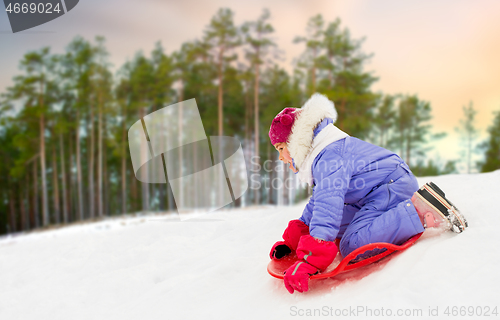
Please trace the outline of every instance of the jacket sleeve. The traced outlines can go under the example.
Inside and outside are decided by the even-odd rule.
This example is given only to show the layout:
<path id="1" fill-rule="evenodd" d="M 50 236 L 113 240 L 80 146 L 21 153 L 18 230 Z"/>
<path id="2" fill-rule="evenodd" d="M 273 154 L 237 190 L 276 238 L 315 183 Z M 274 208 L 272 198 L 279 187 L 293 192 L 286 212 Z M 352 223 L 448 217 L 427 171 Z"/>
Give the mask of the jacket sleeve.
<path id="1" fill-rule="evenodd" d="M 309 226 L 312 215 L 313 210 L 314 206 L 314 198 L 315 197 L 311 196 L 303 211 L 302 216 L 298 219 L 300 220 L 304 223 Z"/>
<path id="2" fill-rule="evenodd" d="M 350 180 L 352 173 L 345 161 L 339 154 L 331 151 L 327 151 L 317 156 L 312 167 L 312 171 L 315 184 L 313 195 L 314 201 L 309 227 L 311 236 L 328 241 L 334 241 L 339 231 L 342 219 L 345 195 L 348 189 Z"/>

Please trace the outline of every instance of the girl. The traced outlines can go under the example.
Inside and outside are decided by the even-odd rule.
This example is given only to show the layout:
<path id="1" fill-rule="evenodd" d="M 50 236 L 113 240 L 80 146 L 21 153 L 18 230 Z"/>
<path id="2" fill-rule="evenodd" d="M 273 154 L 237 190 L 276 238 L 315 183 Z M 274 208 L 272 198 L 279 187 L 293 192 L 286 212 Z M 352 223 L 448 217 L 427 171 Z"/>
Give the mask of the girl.
<path id="1" fill-rule="evenodd" d="M 286 107 L 274 118 L 270 128 L 269 135 L 272 144 L 279 152 L 279 159 L 289 165 L 290 169 L 298 175 L 301 181 L 313 186 L 313 193 L 300 218 L 290 221 L 283 235 L 283 241 L 279 241 L 271 248 L 270 259 L 280 259 L 295 250 L 299 260 L 285 272 L 284 283 L 290 293 L 307 291 L 309 276 L 325 270 L 339 251 L 344 257 L 352 251 L 369 243 L 382 242 L 401 244 L 414 235 L 423 232 L 426 227 L 447 226 L 458 234 L 468 226 L 462 215 L 445 197 L 444 193 L 433 183 L 426 184 L 419 191 L 416 179 L 405 162 L 393 152 L 350 136 L 334 125 L 337 115 L 334 105 L 326 96 L 316 93 L 299 109 Z M 335 245 L 335 239 L 340 239 L 339 248 Z"/>

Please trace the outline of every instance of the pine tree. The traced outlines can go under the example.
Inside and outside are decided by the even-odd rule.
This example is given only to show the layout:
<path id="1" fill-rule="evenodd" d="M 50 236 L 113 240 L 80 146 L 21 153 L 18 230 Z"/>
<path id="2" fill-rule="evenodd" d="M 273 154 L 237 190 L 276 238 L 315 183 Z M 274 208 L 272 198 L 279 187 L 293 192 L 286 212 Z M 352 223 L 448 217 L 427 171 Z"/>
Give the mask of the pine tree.
<path id="1" fill-rule="evenodd" d="M 45 137 L 46 131 L 46 115 L 49 109 L 48 105 L 51 103 L 51 96 L 52 92 L 55 87 L 53 76 L 53 61 L 50 55 L 50 49 L 46 47 L 38 51 L 33 51 L 26 54 L 21 61 L 20 68 L 26 72 L 24 75 L 19 75 L 14 78 L 15 85 L 9 89 L 10 93 L 12 99 L 25 99 L 25 108 L 29 109 L 26 114 L 38 118 L 38 137 L 39 157 L 41 169 L 42 193 L 42 217 L 43 225 L 46 226 L 50 223 L 49 211 L 47 174 L 46 155 L 46 141 Z"/>
<path id="2" fill-rule="evenodd" d="M 481 172 L 487 172 L 496 170 L 500 169 L 500 111 L 495 111 L 492 125 L 488 128 L 489 138 L 484 142 L 482 146 L 485 150 L 485 158 L 483 162 L 479 163 L 480 169 L 481 167 Z"/>
<path id="3" fill-rule="evenodd" d="M 224 8 L 225 9 L 220 9 L 212 19 L 208 27 L 206 28 L 203 42 L 207 44 L 210 51 L 212 51 L 217 68 L 218 92 L 217 100 L 218 110 L 218 135 L 223 136 L 223 82 L 224 70 L 229 63 L 237 58 L 237 54 L 229 55 L 231 49 L 233 49 L 240 45 L 240 41 L 237 27 L 234 25 L 233 18 L 234 14 L 230 9 Z"/>
<path id="4" fill-rule="evenodd" d="M 382 147 L 386 148 L 389 147 L 388 143 L 390 139 L 391 129 L 395 128 L 394 127 L 394 122 L 396 117 L 396 113 L 394 109 L 394 103 L 395 97 L 393 96 L 387 95 L 383 97 L 382 102 L 378 109 L 377 108 L 377 113 L 374 119 L 375 126 L 377 130 L 375 133 L 377 137 L 373 140 L 377 143 Z"/>
<path id="5" fill-rule="evenodd" d="M 300 68 L 306 69 L 309 74 L 307 88 L 308 96 L 317 91 L 316 90 L 316 84 L 317 70 L 321 59 L 319 58 L 323 47 L 323 38 L 324 32 L 323 28 L 324 24 L 324 20 L 321 14 L 311 17 L 308 22 L 306 30 L 308 35 L 304 36 L 299 36 L 294 39 L 294 43 L 299 43 L 304 42 L 306 45 L 306 50 L 299 61 L 297 66 Z"/>
<path id="6" fill-rule="evenodd" d="M 324 45 L 326 49 L 321 61 L 328 62 L 321 64 L 322 68 L 329 74 L 328 79 L 333 72 L 333 84 L 325 79 L 321 82 L 320 91 L 324 93 L 335 102 L 339 118 L 337 125 L 341 129 L 356 137 L 363 138 L 367 137 L 372 128 L 373 120 L 373 112 L 378 102 L 379 96 L 372 92 L 370 88 L 373 83 L 378 79 L 370 73 L 363 70 L 365 63 L 371 58 L 371 54 L 365 54 L 360 48 L 365 39 L 351 39 L 350 32 L 347 28 L 341 29 L 339 18 L 336 21 L 330 24 L 325 32 Z"/>
<path id="7" fill-rule="evenodd" d="M 399 149 L 400 155 L 411 168 L 414 157 L 423 157 L 430 148 L 427 143 L 432 139 L 434 141 L 445 136 L 445 133 L 432 134 L 430 130 L 431 126 L 428 122 L 432 119 L 430 103 L 419 99 L 415 94 L 411 96 L 402 96 L 399 101 L 394 122 L 394 133 L 388 144 L 395 149 Z"/>
<path id="8" fill-rule="evenodd" d="M 143 118 L 148 114 L 148 110 L 153 104 L 155 90 L 154 85 L 154 69 L 152 64 L 142 53 L 138 53 L 133 61 L 130 76 L 131 95 L 130 97 L 132 110 L 135 110 L 139 119 Z M 140 182 L 141 188 L 142 210 L 145 212 L 150 210 L 150 187 L 148 183 Z"/>
<path id="9" fill-rule="evenodd" d="M 265 57 L 269 52 L 270 47 L 276 46 L 275 44 L 268 35 L 274 32 L 274 28 L 268 23 L 270 16 L 270 12 L 265 9 L 257 21 L 245 23 L 242 28 L 246 42 L 250 48 L 246 53 L 246 57 L 249 61 L 254 74 L 254 85 L 253 89 L 254 99 L 254 146 L 255 148 L 254 153 L 257 163 L 260 163 L 260 154 L 259 150 L 260 146 L 260 115 L 259 106 L 260 84 L 260 67 L 264 62 Z M 258 191 L 254 199 L 254 200 L 257 205 L 260 201 Z"/>
<path id="10" fill-rule="evenodd" d="M 76 179 L 69 179 L 76 182 L 76 204 L 78 219 L 82 221 L 85 217 L 84 206 L 84 196 L 83 187 L 84 189 L 82 162 L 81 123 L 90 107 L 92 103 L 91 98 L 92 89 L 91 82 L 92 68 L 94 56 L 94 50 L 91 44 L 81 37 L 76 37 L 68 46 L 62 62 L 63 66 L 62 76 L 63 76 L 63 84 L 67 92 L 71 92 L 73 95 L 74 102 L 71 106 L 74 116 L 71 127 L 74 132 L 75 154 Z M 89 210 L 93 210 L 93 205 L 89 205 Z M 73 166 L 72 160 L 70 167 Z"/>
<path id="11" fill-rule="evenodd" d="M 373 112 L 378 102 L 379 97 L 371 91 L 370 87 L 378 79 L 370 73 L 363 70 L 364 65 L 372 55 L 365 55 L 361 50 L 361 45 L 364 39 L 359 40 L 351 39 L 349 30 L 346 28 L 342 29 L 340 19 L 336 19 L 324 29 L 324 20 L 320 14 L 311 18 L 308 23 L 308 35 L 304 37 L 297 37 L 294 42 L 305 42 L 307 48 L 296 66 L 300 69 L 305 69 L 308 74 L 306 88 L 308 95 L 317 91 L 326 95 L 334 102 L 339 115 L 336 125 L 341 129 L 354 136 L 361 138 L 366 138 L 372 129 L 373 119 Z"/>
<path id="12" fill-rule="evenodd" d="M 454 129 L 460 134 L 462 141 L 463 155 L 465 160 L 467 169 L 467 173 L 471 173 L 472 157 L 476 149 L 474 142 L 478 135 L 478 131 L 474 124 L 477 111 L 474 107 L 471 101 L 468 106 L 462 108 L 463 112 L 464 118 L 460 120 L 460 124 L 458 128 Z"/>
<path id="13" fill-rule="evenodd" d="M 109 102 L 111 99 L 112 77 L 107 60 L 108 53 L 104 45 L 105 39 L 99 36 L 95 38 L 97 44 L 94 49 L 95 53 L 94 74 L 94 90 L 97 96 L 98 116 L 98 180 L 98 214 L 101 218 L 104 214 L 105 203 L 104 182 L 104 172 L 105 150 L 104 146 L 105 140 L 104 116 L 109 113 Z"/>

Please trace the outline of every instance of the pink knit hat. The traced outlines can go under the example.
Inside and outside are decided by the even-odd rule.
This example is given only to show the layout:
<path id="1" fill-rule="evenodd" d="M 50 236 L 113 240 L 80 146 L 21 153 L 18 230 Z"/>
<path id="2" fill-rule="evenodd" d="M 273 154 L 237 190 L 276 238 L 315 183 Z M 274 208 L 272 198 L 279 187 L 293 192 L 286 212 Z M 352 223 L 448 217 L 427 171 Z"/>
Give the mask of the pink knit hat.
<path id="1" fill-rule="evenodd" d="M 300 111 L 300 108 L 295 108 L 287 107 L 280 112 L 273 120 L 270 128 L 269 135 L 271 142 L 274 147 L 277 143 L 286 142 L 291 132 L 292 127 Z"/>

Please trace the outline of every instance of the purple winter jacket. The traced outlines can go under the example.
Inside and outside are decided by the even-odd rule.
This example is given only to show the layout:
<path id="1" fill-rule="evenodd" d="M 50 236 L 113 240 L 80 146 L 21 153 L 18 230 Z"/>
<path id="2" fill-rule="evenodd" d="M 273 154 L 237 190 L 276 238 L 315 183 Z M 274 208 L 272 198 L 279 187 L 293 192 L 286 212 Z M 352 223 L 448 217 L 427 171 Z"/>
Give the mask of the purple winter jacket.
<path id="1" fill-rule="evenodd" d="M 312 165 L 313 187 L 313 193 L 300 218 L 309 228 L 311 236 L 332 242 L 337 238 L 341 238 L 346 228 L 352 220 L 355 213 L 361 208 L 363 200 L 371 191 L 388 182 L 386 178 L 398 168 L 402 167 L 409 173 L 410 169 L 398 155 L 388 150 L 350 136 L 330 144 L 321 151 L 314 160 Z M 327 125 L 334 122 L 331 118 L 326 118 L 314 129 L 314 138 Z"/>

